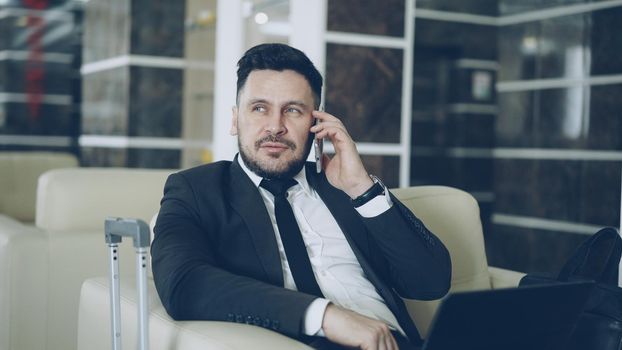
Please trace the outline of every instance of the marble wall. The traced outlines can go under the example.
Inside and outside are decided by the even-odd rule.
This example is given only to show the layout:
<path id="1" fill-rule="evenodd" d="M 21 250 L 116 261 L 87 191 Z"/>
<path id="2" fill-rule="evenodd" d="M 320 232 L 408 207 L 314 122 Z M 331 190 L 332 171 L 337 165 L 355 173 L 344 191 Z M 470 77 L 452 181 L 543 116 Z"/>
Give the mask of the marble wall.
<path id="1" fill-rule="evenodd" d="M 341 118 L 353 138 L 360 143 L 368 143 L 399 144 L 401 139 L 402 97 L 404 49 L 400 48 L 391 48 L 374 45 L 360 45 L 328 42 L 326 48 L 325 101 L 325 110 Z M 393 0 L 380 2 L 351 0 L 329 0 L 327 4 L 327 30 L 331 32 L 360 35 L 371 35 L 389 40 L 404 37 L 405 15 L 405 0 Z M 362 159 L 368 170 L 381 178 L 390 187 L 398 187 L 400 183 L 400 155 L 363 155 Z"/>
<path id="2" fill-rule="evenodd" d="M 499 265 L 526 270 L 555 272 L 586 236 L 604 225 L 618 227 L 620 222 L 621 150 L 622 120 L 619 112 L 622 107 L 620 81 L 594 85 L 590 80 L 607 78 L 622 73 L 622 68 L 618 59 L 622 29 L 614 23 L 622 21 L 622 6 L 504 26 L 499 29 L 500 90 L 499 97 L 499 114 L 495 129 L 496 147 L 527 151 L 538 149 L 536 153 L 525 158 L 508 156 L 495 160 L 495 213 L 514 220 L 493 220 L 489 259 Z M 568 5 L 572 2 L 546 1 L 527 7 L 519 2 L 501 0 L 500 7 L 504 13 L 514 13 Z M 543 227 L 528 227 L 522 223 L 531 218 L 545 219 Z M 556 85 L 543 88 L 537 80 L 558 81 Z M 513 81 L 521 82 L 520 89 L 506 83 Z M 546 155 L 547 151 L 555 151 L 557 156 Z"/>
<path id="3" fill-rule="evenodd" d="M 478 199 L 482 212 L 489 264 L 530 272 L 556 272 L 586 236 L 603 226 L 620 226 L 620 191 L 622 172 L 622 121 L 621 82 L 614 77 L 622 72 L 620 57 L 622 28 L 614 23 L 622 21 L 622 5 L 609 8 L 497 26 L 484 23 L 464 23 L 431 16 L 416 19 L 413 103 L 413 156 L 411 178 L 412 184 L 444 184 L 466 189 Z M 493 18 L 568 6 L 589 1 L 531 1 L 501 0 L 495 3 L 488 1 L 425 1 L 417 1 L 418 8 L 462 14 L 479 14 Z M 488 79 L 494 86 L 488 93 L 482 88 Z"/>
<path id="4" fill-rule="evenodd" d="M 157 59 L 180 59 L 184 57 L 184 40 L 185 2 L 128 0 L 109 2 L 94 1 L 87 4 L 85 18 L 84 51 L 85 62 L 89 68 L 114 59 L 134 57 L 134 61 L 92 69 L 83 72 L 83 89 L 84 93 L 82 134 L 89 137 L 98 136 L 118 136 L 130 138 L 139 137 L 180 139 L 181 134 L 182 116 L 183 68 L 162 66 Z M 87 166 L 120 166 L 158 168 L 179 168 L 181 161 L 181 152 L 177 150 L 162 149 L 157 146 L 134 148 L 129 145 L 120 148 L 86 144 L 82 148 L 82 161 Z"/>
<path id="5" fill-rule="evenodd" d="M 0 5 L 3 15 L 0 19 L 0 150 L 34 150 L 61 151 L 77 153 L 77 138 L 79 134 L 79 107 L 81 100 L 79 69 L 81 62 L 81 28 L 82 7 L 71 1 L 40 1 L 36 2 L 10 1 Z"/>

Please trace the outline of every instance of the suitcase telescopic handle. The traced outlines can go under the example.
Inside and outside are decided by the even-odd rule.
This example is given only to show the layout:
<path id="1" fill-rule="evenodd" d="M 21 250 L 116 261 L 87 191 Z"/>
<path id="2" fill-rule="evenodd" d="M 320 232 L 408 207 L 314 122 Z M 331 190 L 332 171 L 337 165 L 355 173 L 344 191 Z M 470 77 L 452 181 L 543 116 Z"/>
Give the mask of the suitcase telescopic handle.
<path id="1" fill-rule="evenodd" d="M 110 286 L 111 320 L 112 346 L 112 350 L 121 350 L 121 326 L 120 303 L 119 265 L 118 244 L 122 242 L 122 237 L 132 237 L 136 254 L 136 279 L 138 294 L 138 329 L 137 350 L 148 350 L 148 319 L 149 315 L 148 306 L 147 281 L 147 260 L 148 248 L 150 244 L 150 233 L 149 226 L 143 221 L 138 219 L 122 218 L 107 218 L 105 221 L 105 239 L 109 248 L 110 268 Z"/>
<path id="2" fill-rule="evenodd" d="M 144 247 L 149 247 L 150 241 L 150 233 L 149 226 L 143 221 L 139 219 L 113 218 L 112 217 L 105 220 L 105 231 L 106 243 L 120 243 L 123 237 L 131 237 L 135 248 Z"/>

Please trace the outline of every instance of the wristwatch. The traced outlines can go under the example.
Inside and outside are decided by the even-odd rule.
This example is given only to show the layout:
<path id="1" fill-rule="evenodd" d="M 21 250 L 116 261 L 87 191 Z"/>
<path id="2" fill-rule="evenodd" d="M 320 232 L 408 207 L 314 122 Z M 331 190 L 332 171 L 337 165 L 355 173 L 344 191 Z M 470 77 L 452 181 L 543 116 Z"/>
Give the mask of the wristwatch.
<path id="1" fill-rule="evenodd" d="M 370 177 L 375 184 L 365 192 L 356 198 L 352 199 L 352 203 L 355 208 L 360 207 L 367 203 L 374 198 L 380 195 L 384 195 L 385 187 L 381 180 L 377 176 L 369 174 Z"/>

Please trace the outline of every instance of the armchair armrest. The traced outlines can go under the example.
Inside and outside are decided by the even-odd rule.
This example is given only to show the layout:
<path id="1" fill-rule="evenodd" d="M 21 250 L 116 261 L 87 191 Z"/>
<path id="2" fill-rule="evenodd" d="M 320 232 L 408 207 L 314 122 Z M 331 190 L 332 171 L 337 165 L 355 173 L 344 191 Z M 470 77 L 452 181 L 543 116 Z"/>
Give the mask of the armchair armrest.
<path id="1" fill-rule="evenodd" d="M 150 349 L 155 350 L 203 350 L 207 349 L 216 350 L 240 350 L 244 349 L 265 350 L 313 350 L 306 345 L 280 334 L 257 326 L 237 323 L 209 321 L 175 321 L 169 317 L 161 304 L 154 287 L 153 281 L 149 280 L 149 295 Z M 78 342 L 78 350 L 107 350 L 111 348 L 109 290 L 108 278 L 87 278 L 82 287 L 79 311 Z M 135 348 L 137 334 L 136 317 L 136 290 L 134 281 L 121 277 L 121 314 L 122 338 L 123 348 Z"/>
<path id="2" fill-rule="evenodd" d="M 492 289 L 514 287 L 518 286 L 521 278 L 527 274 L 511 270 L 489 266 L 488 268 L 490 276 L 491 284 Z"/>

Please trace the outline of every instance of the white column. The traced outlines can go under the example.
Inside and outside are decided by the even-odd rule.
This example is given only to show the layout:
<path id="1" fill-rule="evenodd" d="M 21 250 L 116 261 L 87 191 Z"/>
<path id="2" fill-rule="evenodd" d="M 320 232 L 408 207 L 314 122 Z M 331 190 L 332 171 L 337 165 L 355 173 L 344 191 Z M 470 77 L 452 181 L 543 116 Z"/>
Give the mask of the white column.
<path id="1" fill-rule="evenodd" d="M 413 72 L 414 48 L 414 36 L 415 12 L 416 0 L 405 0 L 404 37 L 406 43 L 403 53 L 402 97 L 401 114 L 401 127 L 400 144 L 401 145 L 399 187 L 408 187 L 410 184 L 411 148 L 412 106 Z"/>
<path id="2" fill-rule="evenodd" d="M 215 161 L 222 160 L 231 160 L 237 151 L 237 138 L 229 134 L 231 124 L 232 108 L 235 104 L 236 92 L 236 64 L 243 53 L 244 41 L 244 24 L 242 16 L 242 0 L 218 0 L 217 10 L 216 41 L 215 61 L 213 133 L 213 156 Z"/>
<path id="3" fill-rule="evenodd" d="M 311 60 L 323 76 L 325 72 L 325 42 L 324 38 L 326 30 L 326 0 L 317 0 L 313 1 L 305 0 L 290 0 L 290 26 L 291 30 L 289 42 L 290 45 L 303 51 Z"/>
<path id="4" fill-rule="evenodd" d="M 289 17 L 290 29 L 289 44 L 294 47 L 304 52 L 314 64 L 323 76 L 325 76 L 325 61 L 326 55 L 325 51 L 326 13 L 326 0 L 316 0 L 312 1 L 306 0 L 290 0 L 290 13 Z M 314 152 L 311 151 L 307 160 L 314 161 Z M 325 85 L 322 91 L 322 101 L 324 101 L 325 89 Z"/>

